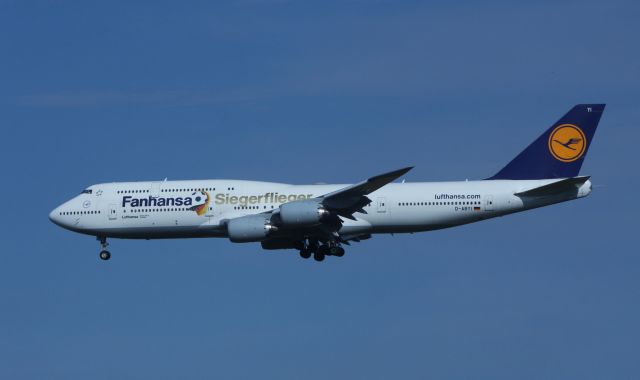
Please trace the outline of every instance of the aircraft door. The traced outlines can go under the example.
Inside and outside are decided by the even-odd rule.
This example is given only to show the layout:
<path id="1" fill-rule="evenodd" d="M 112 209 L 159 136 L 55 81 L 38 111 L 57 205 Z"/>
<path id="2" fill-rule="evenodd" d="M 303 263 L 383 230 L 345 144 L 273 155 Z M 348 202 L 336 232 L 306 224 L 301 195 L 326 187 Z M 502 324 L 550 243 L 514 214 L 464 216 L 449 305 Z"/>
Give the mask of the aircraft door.
<path id="1" fill-rule="evenodd" d="M 160 188 L 161 182 L 153 182 L 151 185 L 150 191 L 150 195 L 153 197 L 159 197 L 160 195 Z"/>
<path id="2" fill-rule="evenodd" d="M 485 198 L 485 211 L 493 211 L 494 207 L 493 206 L 494 201 L 493 199 L 493 195 L 487 195 Z"/>
<path id="3" fill-rule="evenodd" d="M 109 220 L 113 220 L 117 219 L 117 205 L 115 204 L 110 204 L 108 210 L 108 216 Z"/>
<path id="4" fill-rule="evenodd" d="M 377 212 L 380 213 L 386 213 L 387 211 L 386 202 L 386 198 L 384 197 L 378 197 L 377 200 Z"/>

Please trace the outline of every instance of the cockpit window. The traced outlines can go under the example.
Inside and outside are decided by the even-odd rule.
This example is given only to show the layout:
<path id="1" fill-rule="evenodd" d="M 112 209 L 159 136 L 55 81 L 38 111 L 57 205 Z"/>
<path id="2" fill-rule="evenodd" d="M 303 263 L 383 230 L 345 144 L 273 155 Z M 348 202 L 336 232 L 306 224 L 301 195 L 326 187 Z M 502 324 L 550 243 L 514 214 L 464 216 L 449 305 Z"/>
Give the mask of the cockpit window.
<path id="1" fill-rule="evenodd" d="M 82 191 L 81 194 L 92 194 L 92 190 L 90 189 L 86 189 Z"/>

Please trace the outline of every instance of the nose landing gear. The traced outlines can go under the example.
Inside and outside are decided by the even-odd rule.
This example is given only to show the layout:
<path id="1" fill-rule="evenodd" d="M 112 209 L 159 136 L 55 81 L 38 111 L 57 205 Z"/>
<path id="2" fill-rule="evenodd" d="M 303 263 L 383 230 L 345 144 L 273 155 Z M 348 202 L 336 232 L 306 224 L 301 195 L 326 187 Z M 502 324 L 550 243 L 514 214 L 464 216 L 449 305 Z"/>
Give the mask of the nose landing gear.
<path id="1" fill-rule="evenodd" d="M 99 254 L 100 259 L 105 260 L 105 261 L 110 259 L 111 255 L 111 254 L 107 249 L 107 248 L 109 244 L 107 242 L 106 237 L 98 237 L 97 240 L 99 240 L 101 245 L 101 250 Z"/>

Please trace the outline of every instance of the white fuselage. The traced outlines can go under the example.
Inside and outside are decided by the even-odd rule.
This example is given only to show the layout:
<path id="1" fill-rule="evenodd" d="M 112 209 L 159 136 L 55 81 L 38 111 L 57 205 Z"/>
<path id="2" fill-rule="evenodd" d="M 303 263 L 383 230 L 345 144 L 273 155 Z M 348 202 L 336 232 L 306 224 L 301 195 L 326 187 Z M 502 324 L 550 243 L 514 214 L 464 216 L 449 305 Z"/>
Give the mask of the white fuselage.
<path id="1" fill-rule="evenodd" d="M 226 237 L 226 231 L 220 227 L 225 221 L 242 216 L 271 211 L 290 201 L 317 197 L 344 188 L 349 185 L 293 185 L 277 183 L 233 180 L 195 180 L 189 181 L 137 182 L 108 183 L 91 186 L 81 194 L 61 205 L 51 212 L 50 217 L 56 224 L 73 231 L 103 237 L 147 239 L 193 237 Z M 545 180 L 495 180 L 448 182 L 391 183 L 368 195 L 372 202 L 363 208 L 366 213 L 354 213 L 355 220 L 345 219 L 339 234 L 353 236 L 382 233 L 406 233 L 446 228 L 583 197 L 590 193 L 592 184 L 588 181 L 574 191 L 541 197 L 521 197 L 514 194 L 554 182 L 558 179 Z"/>

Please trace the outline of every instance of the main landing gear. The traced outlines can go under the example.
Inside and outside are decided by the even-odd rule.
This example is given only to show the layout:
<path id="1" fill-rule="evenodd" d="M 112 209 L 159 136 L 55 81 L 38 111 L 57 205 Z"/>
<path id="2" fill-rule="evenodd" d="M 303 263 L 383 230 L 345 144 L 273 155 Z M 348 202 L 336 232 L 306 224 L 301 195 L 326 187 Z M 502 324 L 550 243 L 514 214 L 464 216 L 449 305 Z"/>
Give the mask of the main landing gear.
<path id="1" fill-rule="evenodd" d="M 108 245 L 109 245 L 106 240 L 106 237 L 98 237 L 97 240 L 99 240 L 101 245 L 101 250 L 99 254 L 100 259 L 105 260 L 105 261 L 110 259 L 111 255 L 111 254 L 107 249 Z"/>
<path id="2" fill-rule="evenodd" d="M 345 250 L 339 244 L 335 243 L 331 243 L 323 244 L 319 245 L 317 241 L 311 241 L 303 247 L 300 251 L 300 256 L 305 259 L 310 258 L 313 254 L 314 260 L 319 262 L 323 261 L 326 256 L 332 256 L 341 257 L 345 255 Z"/>

